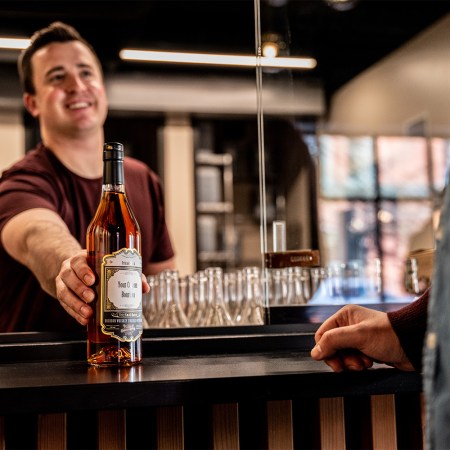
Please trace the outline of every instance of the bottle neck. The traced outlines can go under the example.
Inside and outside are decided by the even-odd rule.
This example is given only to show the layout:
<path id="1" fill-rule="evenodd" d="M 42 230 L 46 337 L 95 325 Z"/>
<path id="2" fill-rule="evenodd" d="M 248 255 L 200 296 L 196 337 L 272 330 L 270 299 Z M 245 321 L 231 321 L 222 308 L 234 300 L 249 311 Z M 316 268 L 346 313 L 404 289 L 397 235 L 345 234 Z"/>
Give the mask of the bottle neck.
<path id="1" fill-rule="evenodd" d="M 103 191 L 108 192 L 124 192 L 124 169 L 123 160 L 118 160 L 105 160 L 103 168 Z"/>

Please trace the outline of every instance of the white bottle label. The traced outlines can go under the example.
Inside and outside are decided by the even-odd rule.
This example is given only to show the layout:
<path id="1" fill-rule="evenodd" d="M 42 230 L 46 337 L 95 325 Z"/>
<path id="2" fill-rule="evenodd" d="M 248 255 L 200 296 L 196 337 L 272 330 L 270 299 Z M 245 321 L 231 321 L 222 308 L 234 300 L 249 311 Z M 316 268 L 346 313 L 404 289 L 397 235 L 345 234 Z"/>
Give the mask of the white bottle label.
<path id="1" fill-rule="evenodd" d="M 102 264 L 101 283 L 102 288 L 101 293 L 101 318 L 102 332 L 111 336 L 121 341 L 130 342 L 137 340 L 142 335 L 142 263 L 140 254 L 134 249 L 124 248 L 112 254 L 104 256 Z"/>

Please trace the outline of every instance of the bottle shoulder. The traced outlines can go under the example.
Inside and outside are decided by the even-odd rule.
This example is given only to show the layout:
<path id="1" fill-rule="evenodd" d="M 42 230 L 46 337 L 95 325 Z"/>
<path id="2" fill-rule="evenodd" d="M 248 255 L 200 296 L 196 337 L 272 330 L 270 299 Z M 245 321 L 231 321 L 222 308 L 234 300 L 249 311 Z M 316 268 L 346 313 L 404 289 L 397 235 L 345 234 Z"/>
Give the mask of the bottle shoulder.
<path id="1" fill-rule="evenodd" d="M 139 233 L 139 226 L 125 194 L 120 192 L 103 192 L 103 193 L 95 214 L 88 228 L 88 232 L 95 228 L 112 229 L 130 229 L 134 228 Z"/>

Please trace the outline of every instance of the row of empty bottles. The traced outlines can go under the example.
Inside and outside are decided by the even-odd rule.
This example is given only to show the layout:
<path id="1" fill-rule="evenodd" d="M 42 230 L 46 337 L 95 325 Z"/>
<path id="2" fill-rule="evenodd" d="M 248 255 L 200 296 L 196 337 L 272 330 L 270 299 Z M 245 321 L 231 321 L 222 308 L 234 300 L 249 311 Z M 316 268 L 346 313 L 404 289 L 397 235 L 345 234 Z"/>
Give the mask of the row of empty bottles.
<path id="1" fill-rule="evenodd" d="M 248 267 L 231 272 L 224 272 L 222 268 L 212 267 L 181 278 L 177 270 L 166 270 L 155 276 L 148 276 L 147 280 L 150 286 L 150 292 L 143 297 L 143 306 L 144 326 L 151 328 L 194 327 L 207 326 L 260 325 L 264 324 L 264 313 L 262 287 L 260 271 L 259 267 Z"/>
<path id="2" fill-rule="evenodd" d="M 370 277 L 365 274 L 365 268 L 363 263 L 359 261 L 350 261 L 345 263 L 341 262 L 334 262 L 324 267 L 309 267 L 305 268 L 295 267 L 280 269 L 271 269 L 267 275 L 269 306 L 296 305 L 318 302 L 333 303 L 346 303 L 366 297 L 379 297 L 379 276 Z"/>
<path id="3" fill-rule="evenodd" d="M 361 265 L 353 262 L 349 264 L 335 264 L 325 267 L 291 267 L 261 271 L 258 267 L 247 267 L 238 270 L 226 271 L 218 267 L 212 267 L 181 278 L 177 270 L 166 270 L 157 275 L 146 277 L 151 291 L 143 296 L 143 305 L 144 325 L 148 328 L 160 328 L 246 325 L 263 325 L 265 321 L 265 306 L 278 306 L 303 305 L 320 300 L 345 302 L 352 298 L 359 298 L 369 292 L 363 276 Z"/>

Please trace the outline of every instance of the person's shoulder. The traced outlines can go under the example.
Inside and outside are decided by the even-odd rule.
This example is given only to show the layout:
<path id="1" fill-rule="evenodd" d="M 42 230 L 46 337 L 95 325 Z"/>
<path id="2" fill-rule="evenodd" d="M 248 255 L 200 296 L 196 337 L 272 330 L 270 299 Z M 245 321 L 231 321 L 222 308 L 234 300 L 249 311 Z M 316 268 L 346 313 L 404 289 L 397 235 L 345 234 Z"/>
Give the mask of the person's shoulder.
<path id="1" fill-rule="evenodd" d="M 8 168 L 2 173 L 2 178 L 8 177 L 13 175 L 17 173 L 32 173 L 43 174 L 43 173 L 51 170 L 52 166 L 49 153 L 42 144 L 38 146 L 29 151 L 20 159 Z"/>
<path id="2" fill-rule="evenodd" d="M 128 156 L 124 158 L 124 170 L 128 173 L 134 176 L 140 176 L 149 177 L 155 180 L 159 179 L 159 178 L 155 171 L 150 168 L 147 164 L 142 161 L 132 157 Z"/>
<path id="3" fill-rule="evenodd" d="M 124 160 L 124 167 L 129 170 L 144 171 L 146 171 L 151 170 L 147 164 L 146 164 L 142 161 L 130 156 L 126 156 Z"/>

